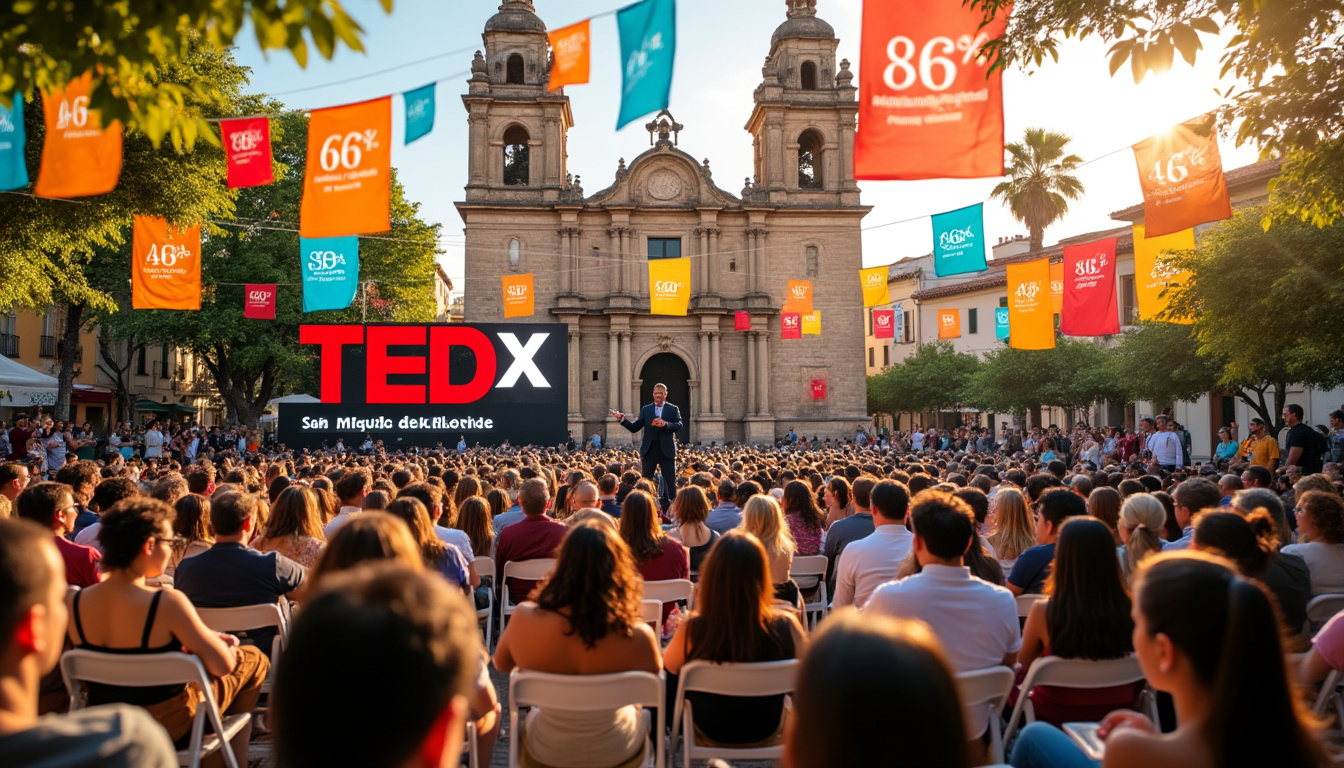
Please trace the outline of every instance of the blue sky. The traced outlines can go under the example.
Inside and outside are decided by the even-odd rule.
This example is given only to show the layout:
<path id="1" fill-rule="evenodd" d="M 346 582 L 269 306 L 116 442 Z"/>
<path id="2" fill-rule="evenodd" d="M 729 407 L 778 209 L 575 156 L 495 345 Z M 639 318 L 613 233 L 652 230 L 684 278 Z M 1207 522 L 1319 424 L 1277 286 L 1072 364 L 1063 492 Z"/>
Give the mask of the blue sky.
<path id="1" fill-rule="evenodd" d="M 239 38 L 237 58 L 253 69 L 252 90 L 272 94 L 292 108 L 319 108 L 405 92 L 439 79 L 434 132 L 407 147 L 402 144 L 402 99 L 394 98 L 394 164 L 410 198 L 421 203 L 423 218 L 443 224 L 442 261 L 460 293 L 478 288 L 463 282 L 463 232 L 453 202 L 462 198 L 466 175 L 467 123 L 459 96 L 464 93 L 473 51 L 482 47 L 481 29 L 500 4 L 495 0 L 397 0 L 390 16 L 374 0 L 346 0 L 346 8 L 366 30 L 364 55 L 341 48 L 330 63 L 313 54 L 305 71 L 286 53 L 261 54 L 249 32 Z M 1088 192 L 1063 221 L 1047 230 L 1046 241 L 1116 226 L 1107 214 L 1141 201 L 1131 144 L 1220 104 L 1216 93 L 1220 40 L 1205 38 L 1206 48 L 1193 68 L 1179 60 L 1170 72 L 1135 86 L 1126 65 L 1114 79 L 1108 75 L 1106 45 L 1094 40 L 1064 44 L 1059 64 L 1050 63 L 1030 75 L 1014 69 L 1005 76 L 1005 117 L 1009 142 L 1019 137 L 1026 127 L 1043 127 L 1073 136 L 1073 151 L 1087 160 L 1102 157 L 1078 173 Z M 684 128 L 679 146 L 697 158 L 709 158 L 718 186 L 735 193 L 751 170 L 751 140 L 745 126 L 773 30 L 785 20 L 785 0 L 678 0 L 678 49 L 670 108 Z M 615 131 L 619 91 L 619 45 L 614 16 L 594 20 L 591 83 L 567 88 L 576 124 L 569 134 L 569 172 L 582 176 L 585 189 L 594 192 L 610 184 L 620 156 L 630 160 L 650 145 L 641 119 Z M 919 217 L 910 222 L 864 232 L 864 266 L 873 266 L 927 253 L 933 243 L 928 215 L 983 201 L 998 179 L 861 183 L 863 203 L 874 206 L 864 227 Z M 838 54 L 858 72 L 861 0 L 818 0 L 818 15 L 833 25 L 840 42 Z M 538 15 L 553 29 L 620 7 L 622 0 L 534 0 Z M 986 204 L 986 233 L 990 240 L 1025 232 L 998 202 Z M 1223 166 L 1229 169 L 1256 161 L 1255 151 L 1222 139 Z"/>

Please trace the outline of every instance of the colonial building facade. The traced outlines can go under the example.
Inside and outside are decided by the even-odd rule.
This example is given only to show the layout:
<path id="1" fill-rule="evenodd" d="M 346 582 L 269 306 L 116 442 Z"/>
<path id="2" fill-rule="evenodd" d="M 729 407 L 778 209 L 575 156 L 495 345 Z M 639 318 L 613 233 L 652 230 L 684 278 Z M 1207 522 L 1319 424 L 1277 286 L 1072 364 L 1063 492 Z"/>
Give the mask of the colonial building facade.
<path id="1" fill-rule="evenodd" d="M 646 125 L 652 146 L 629 162 L 618 158 L 610 187 L 587 195 L 567 164 L 566 137 L 574 122 L 567 95 L 547 90 L 549 60 L 546 27 L 528 0 L 506 0 L 487 23 L 463 101 L 469 116 L 469 164 L 465 200 L 456 204 L 465 225 L 468 323 L 502 320 L 501 275 L 533 273 L 537 322 L 564 322 L 569 336 L 568 424 L 576 438 L 596 433 L 629 439 L 607 416 L 608 408 L 632 412 L 649 399 L 655 382 L 667 383 L 671 399 L 689 418 L 684 439 L 694 442 L 771 441 L 786 432 L 838 436 L 868 422 L 863 368 L 863 312 L 857 277 L 862 261 L 860 225 L 867 211 L 851 172 L 857 93 L 848 61 L 836 61 L 837 40 L 831 27 L 815 15 L 815 0 L 788 0 L 787 18 L 773 34 L 746 129 L 753 137 L 754 175 L 736 195 L 717 186 L 709 165 L 678 148 L 683 127 L 666 110 Z M 692 298 L 685 318 L 649 315 L 648 260 L 678 257 L 692 259 Z M 781 340 L 780 308 L 788 279 L 812 280 L 823 335 Z M 750 311 L 751 330 L 734 331 L 734 312 Z M 825 380 L 825 397 L 814 399 L 813 380 Z"/>

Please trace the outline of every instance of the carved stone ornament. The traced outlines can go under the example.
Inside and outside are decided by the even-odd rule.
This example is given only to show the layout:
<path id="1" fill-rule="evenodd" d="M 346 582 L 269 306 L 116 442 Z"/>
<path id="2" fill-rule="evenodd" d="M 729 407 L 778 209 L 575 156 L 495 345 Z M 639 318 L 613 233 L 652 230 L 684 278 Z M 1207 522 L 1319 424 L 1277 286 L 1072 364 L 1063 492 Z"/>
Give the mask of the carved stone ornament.
<path id="1" fill-rule="evenodd" d="M 650 175 L 646 187 L 650 196 L 658 200 L 670 200 L 676 197 L 682 191 L 682 183 L 679 177 L 672 171 L 664 169 L 656 171 Z"/>
<path id="2" fill-rule="evenodd" d="M 675 341 L 669 335 L 660 335 L 658 339 L 658 347 L 663 352 L 668 352 L 672 350 Z"/>

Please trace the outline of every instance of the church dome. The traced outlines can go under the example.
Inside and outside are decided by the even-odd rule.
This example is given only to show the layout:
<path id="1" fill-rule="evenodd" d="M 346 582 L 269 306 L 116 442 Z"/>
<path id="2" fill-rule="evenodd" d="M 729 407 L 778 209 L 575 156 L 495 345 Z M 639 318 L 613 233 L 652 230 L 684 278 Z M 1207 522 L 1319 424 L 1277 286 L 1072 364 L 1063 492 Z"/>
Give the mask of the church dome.
<path id="1" fill-rule="evenodd" d="M 787 0 L 789 7 L 787 20 L 774 31 L 771 40 L 772 49 L 781 39 L 792 38 L 830 39 L 835 37 L 833 27 L 815 15 L 815 0 Z"/>
<path id="2" fill-rule="evenodd" d="M 497 13 L 487 21 L 484 28 L 484 32 L 535 32 L 545 34 L 547 30 L 545 24 L 535 13 L 531 0 L 504 0 Z"/>

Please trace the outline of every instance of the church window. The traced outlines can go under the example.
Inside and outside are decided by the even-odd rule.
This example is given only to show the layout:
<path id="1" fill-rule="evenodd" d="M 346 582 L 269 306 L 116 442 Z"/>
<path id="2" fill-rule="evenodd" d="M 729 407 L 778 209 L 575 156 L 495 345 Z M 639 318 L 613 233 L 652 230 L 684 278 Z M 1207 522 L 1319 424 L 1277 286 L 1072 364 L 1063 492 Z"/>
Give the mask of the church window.
<path id="1" fill-rule="evenodd" d="M 510 55 L 507 60 L 506 69 L 506 84 L 524 84 L 524 60 L 521 55 L 516 53 Z"/>
<path id="2" fill-rule="evenodd" d="M 815 246 L 808 246 L 805 251 L 806 272 L 809 277 L 816 277 L 819 273 L 819 249 Z"/>
<path id="3" fill-rule="evenodd" d="M 527 186 L 530 180 L 529 163 L 529 133 L 520 126 L 514 126 L 506 130 L 503 138 L 504 146 L 503 184 L 508 185 Z"/>
<path id="4" fill-rule="evenodd" d="M 801 79 L 801 88 L 805 90 L 817 90 L 817 76 L 816 65 L 810 61 L 806 61 L 802 63 L 800 71 Z"/>
<path id="5" fill-rule="evenodd" d="M 648 238 L 648 257 L 650 260 L 671 258 L 680 258 L 682 254 L 680 238 Z"/>
<path id="6" fill-rule="evenodd" d="M 519 240 L 515 238 L 510 241 L 508 248 L 509 267 L 513 270 L 517 270 L 519 266 L 520 256 L 520 244 Z"/>
<path id="7" fill-rule="evenodd" d="M 800 136 L 798 154 L 798 169 L 799 187 L 809 189 L 817 189 L 822 187 L 820 160 L 822 143 L 820 138 L 815 131 L 808 130 Z"/>

